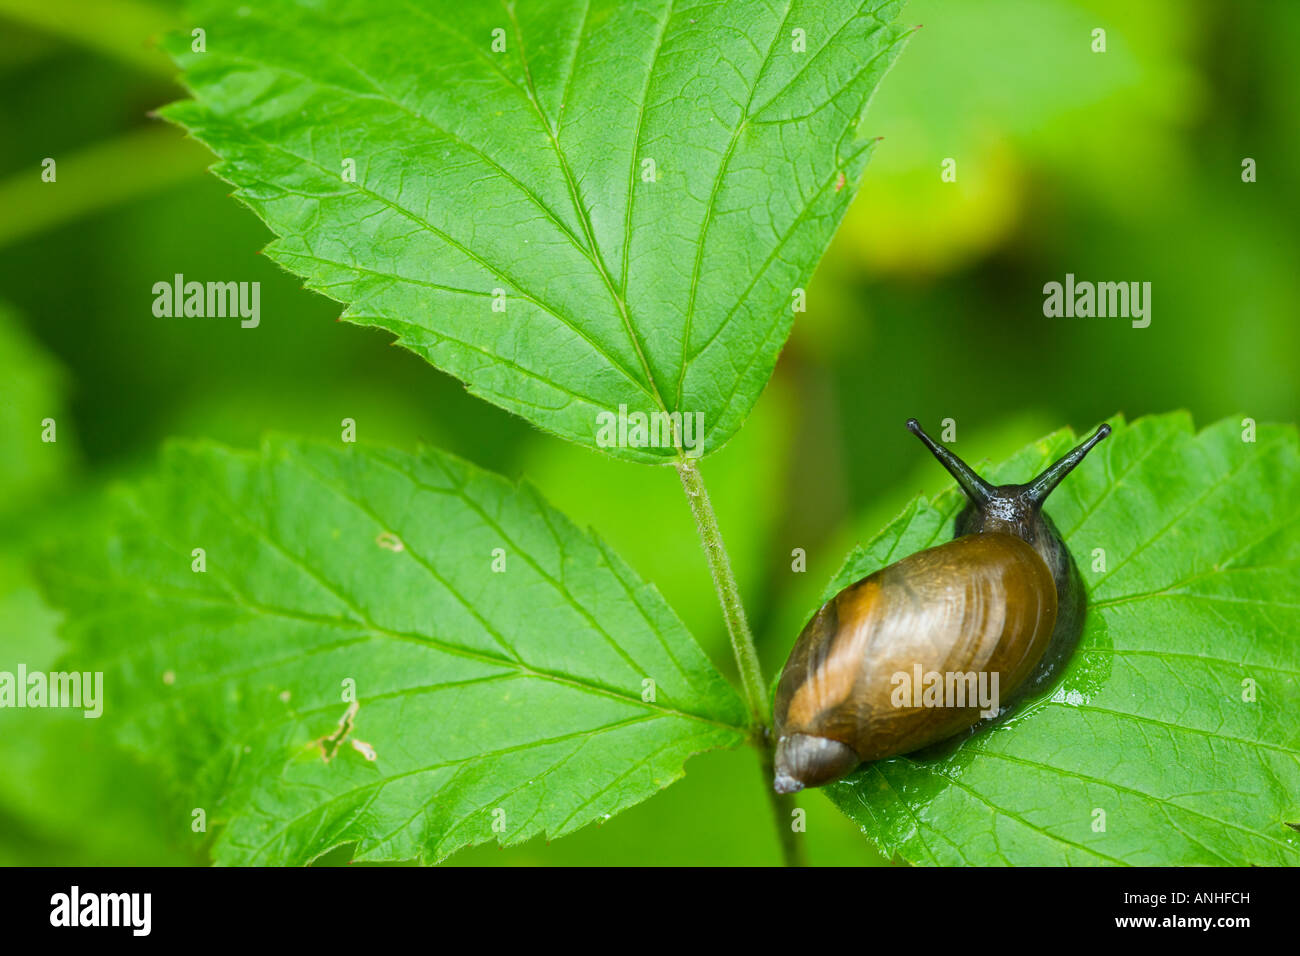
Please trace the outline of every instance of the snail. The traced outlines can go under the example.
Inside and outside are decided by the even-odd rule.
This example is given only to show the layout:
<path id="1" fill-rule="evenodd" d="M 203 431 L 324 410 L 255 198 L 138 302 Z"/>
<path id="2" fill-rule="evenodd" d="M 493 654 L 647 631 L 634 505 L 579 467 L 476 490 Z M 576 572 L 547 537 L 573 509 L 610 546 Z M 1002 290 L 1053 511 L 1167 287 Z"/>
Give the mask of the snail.
<path id="1" fill-rule="evenodd" d="M 1012 699 L 1048 687 L 1068 659 L 1082 631 L 1086 600 L 1079 572 L 1054 523 L 1041 511 L 1045 498 L 1111 430 L 1107 424 L 1027 484 L 992 486 L 911 419 L 906 425 L 955 478 L 969 501 L 956 520 L 954 540 L 910 555 L 844 588 L 817 611 L 798 637 L 782 673 L 775 696 L 775 791 L 789 793 L 837 780 L 863 763 L 918 750 L 968 729 Z M 922 673 L 949 677 L 928 703 L 906 689 Z M 994 707 L 973 699 L 975 687 L 993 688 Z"/>

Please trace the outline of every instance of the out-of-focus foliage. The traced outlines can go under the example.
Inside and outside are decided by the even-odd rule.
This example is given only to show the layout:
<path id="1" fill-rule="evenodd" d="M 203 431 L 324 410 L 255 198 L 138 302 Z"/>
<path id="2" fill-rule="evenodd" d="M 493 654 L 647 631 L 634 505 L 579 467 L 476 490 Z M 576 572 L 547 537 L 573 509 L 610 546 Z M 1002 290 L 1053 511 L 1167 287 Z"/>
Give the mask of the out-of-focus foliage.
<path id="1" fill-rule="evenodd" d="M 70 465 L 72 441 L 68 422 L 64 422 L 64 443 L 57 442 L 59 422 L 63 411 L 62 372 L 43 349 L 31 339 L 14 314 L 0 302 L 0 375 L 4 375 L 4 388 L 0 395 L 0 433 L 6 437 L 0 445 L 0 524 L 17 516 L 42 498 L 55 493 L 66 477 Z"/>
<path id="2" fill-rule="evenodd" d="M 141 766 L 113 744 L 112 729 L 119 725 L 115 712 L 87 720 L 81 709 L 6 709 L 0 712 L 0 767 L 0 865 L 114 864 L 123 861 L 162 865 L 200 862 L 201 838 L 182 840 L 184 817 L 172 794 L 151 771 Z M 60 616 L 48 606 L 28 568 L 33 551 L 53 536 L 70 537 L 91 518 L 85 499 L 73 493 L 76 438 L 64 411 L 63 378 L 54 361 L 22 332 L 16 315 L 0 303 L 0 428 L 0 672 L 11 674 L 70 669 L 57 634 Z M 171 818 L 173 825 L 160 827 L 157 821 Z"/>
<path id="3" fill-rule="evenodd" d="M 737 437 L 704 467 L 767 667 L 776 668 L 847 549 L 877 533 L 917 492 L 936 494 L 949 484 L 901 424 L 956 418 L 956 451 L 999 460 L 1054 428 L 1185 407 L 1206 423 L 1231 415 L 1291 422 L 1300 403 L 1296 208 L 1300 205 L 1300 87 L 1293 79 L 1300 5 L 1272 1 L 913 0 L 903 21 L 923 25 L 872 101 L 870 131 L 883 135 L 859 195 L 818 274 L 770 385 Z M 177 134 L 173 150 L 160 149 L 148 112 L 183 95 L 147 36 L 115 33 L 112 0 L 4 0 L 0 11 L 0 215 L 4 216 L 0 297 L 15 304 L 27 334 L 62 366 L 68 401 L 59 439 L 76 445 L 69 494 L 136 470 L 172 434 L 252 447 L 267 431 L 337 439 L 342 418 L 355 417 L 361 442 L 410 450 L 422 440 L 509 475 L 526 473 L 580 526 L 590 525 L 663 593 L 723 669 L 726 634 L 675 476 L 617 463 L 559 441 L 481 401 L 377 332 L 337 326 L 338 309 L 256 253 L 272 236 L 204 170 L 205 155 Z M 651 801 L 563 841 L 471 850 L 452 859 L 477 863 L 775 862 L 779 859 L 751 753 L 736 750 L 691 759 L 685 779 Z M 164 862 L 203 848 L 185 807 L 166 807 L 167 793 L 129 758 L 115 756 L 79 807 L 50 820 L 46 786 L 33 774 L 11 774 L 0 792 L 0 847 L 6 860 L 56 859 L 46 848 L 57 838 L 60 861 Z M 154 318 L 151 286 L 180 272 L 193 279 L 262 282 L 262 326 L 252 331 L 222 320 Z M 1042 285 L 1070 272 L 1084 278 L 1153 282 L 1153 324 L 1042 317 Z M 22 569 L 26 552 L 76 515 L 65 497 L 51 497 L 4 524 L 0 583 L 7 594 L 31 587 Z M 847 821 L 818 793 L 803 794 L 812 862 L 877 861 Z M 77 747 L 17 735 L 58 782 L 84 772 L 110 735 L 111 712 L 99 721 L 77 719 Z M 26 612 L 0 615 L 0 670 L 49 633 L 50 613 L 28 603 Z M 42 193 L 85 188 L 87 177 L 131 186 L 105 205 L 90 188 L 84 209 Z M 153 34 L 191 26 L 177 4 L 134 4 L 152 14 Z M 101 24 L 93 42 L 61 25 L 95 15 Z M 40 161 L 58 158 L 60 182 L 41 183 Z M 1242 157 L 1258 161 L 1258 182 L 1241 182 Z M 57 218 L 9 214 L 60 203 Z M 1107 53 L 1091 53 L 1092 29 L 1107 30 Z M 956 159 L 957 182 L 941 181 L 941 162 Z M 807 572 L 792 571 L 793 549 L 807 552 Z M 0 442 L 39 437 L 37 422 Z"/>

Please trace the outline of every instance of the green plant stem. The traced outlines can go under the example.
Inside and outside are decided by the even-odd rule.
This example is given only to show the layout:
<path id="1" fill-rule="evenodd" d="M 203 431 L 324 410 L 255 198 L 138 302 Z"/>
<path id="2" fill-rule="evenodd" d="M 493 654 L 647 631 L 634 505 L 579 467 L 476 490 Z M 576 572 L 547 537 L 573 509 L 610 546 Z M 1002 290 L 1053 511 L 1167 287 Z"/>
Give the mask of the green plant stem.
<path id="1" fill-rule="evenodd" d="M 756 651 L 735 580 L 714 511 L 697 465 L 693 460 L 685 459 L 678 463 L 677 468 L 701 538 L 723 612 L 739 672 L 752 726 L 761 727 L 766 725 L 766 710 L 763 678 Z"/>
<path id="2" fill-rule="evenodd" d="M 739 592 L 714 511 L 697 464 L 694 460 L 681 457 L 676 466 L 698 529 L 724 616 L 750 716 L 751 741 L 760 753 L 764 788 L 772 807 L 775 825 L 786 865 L 800 866 L 804 863 L 802 845 L 791 827 L 791 816 L 796 804 L 791 796 L 777 794 L 772 787 L 774 760 L 774 741 L 768 720 L 766 686 Z"/>

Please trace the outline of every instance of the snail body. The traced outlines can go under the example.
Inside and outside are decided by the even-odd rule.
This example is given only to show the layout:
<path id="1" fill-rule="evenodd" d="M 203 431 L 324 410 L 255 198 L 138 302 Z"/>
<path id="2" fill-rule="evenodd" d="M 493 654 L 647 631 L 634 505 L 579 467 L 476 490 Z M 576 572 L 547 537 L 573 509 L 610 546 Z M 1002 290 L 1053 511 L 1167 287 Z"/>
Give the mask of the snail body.
<path id="1" fill-rule="evenodd" d="M 846 587 L 823 605 L 803 629 L 783 670 L 775 697 L 775 790 L 786 793 L 836 780 L 863 763 L 914 751 L 965 730 L 987 715 L 987 689 L 999 705 L 1048 685 L 1068 659 L 1082 630 L 1086 599 L 1077 567 L 1042 505 L 1047 496 L 1110 430 L 1107 424 L 1028 484 L 992 486 L 910 420 L 908 426 L 958 481 L 969 501 L 957 519 L 954 540 L 909 556 Z M 922 675 L 948 676 L 943 688 L 927 682 L 928 691 L 948 690 L 948 697 L 922 701 L 915 685 Z"/>

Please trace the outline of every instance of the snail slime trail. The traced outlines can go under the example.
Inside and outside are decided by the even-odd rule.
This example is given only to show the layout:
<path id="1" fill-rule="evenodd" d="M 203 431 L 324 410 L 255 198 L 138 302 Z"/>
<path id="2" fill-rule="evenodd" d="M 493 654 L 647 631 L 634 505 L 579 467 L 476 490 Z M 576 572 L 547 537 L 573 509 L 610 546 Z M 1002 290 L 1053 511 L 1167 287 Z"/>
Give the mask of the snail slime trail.
<path id="1" fill-rule="evenodd" d="M 774 788 L 787 794 L 836 780 L 863 763 L 908 753 L 960 733 L 1008 702 L 1052 683 L 1071 654 L 1082 631 L 1086 597 L 1078 570 L 1053 521 L 1041 511 L 1046 497 L 1111 430 L 1107 424 L 1027 484 L 992 486 L 943 445 L 936 443 L 913 418 L 906 424 L 956 480 L 969 501 L 956 520 L 954 540 L 913 554 L 846 587 L 818 610 L 797 638 L 778 683 L 773 719 L 777 737 Z"/>

